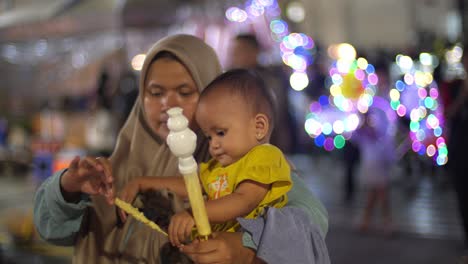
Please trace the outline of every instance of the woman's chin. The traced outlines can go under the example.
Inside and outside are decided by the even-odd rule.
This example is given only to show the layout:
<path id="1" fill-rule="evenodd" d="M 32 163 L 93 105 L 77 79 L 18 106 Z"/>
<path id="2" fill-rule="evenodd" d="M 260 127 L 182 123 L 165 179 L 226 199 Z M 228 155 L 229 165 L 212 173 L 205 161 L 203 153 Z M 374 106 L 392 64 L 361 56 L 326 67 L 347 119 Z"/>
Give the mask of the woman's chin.
<path id="1" fill-rule="evenodd" d="M 163 124 L 165 125 L 161 125 L 156 131 L 156 134 L 161 138 L 165 140 L 166 140 L 167 137 L 170 131 L 169 130 L 167 126 L 167 125 Z"/>

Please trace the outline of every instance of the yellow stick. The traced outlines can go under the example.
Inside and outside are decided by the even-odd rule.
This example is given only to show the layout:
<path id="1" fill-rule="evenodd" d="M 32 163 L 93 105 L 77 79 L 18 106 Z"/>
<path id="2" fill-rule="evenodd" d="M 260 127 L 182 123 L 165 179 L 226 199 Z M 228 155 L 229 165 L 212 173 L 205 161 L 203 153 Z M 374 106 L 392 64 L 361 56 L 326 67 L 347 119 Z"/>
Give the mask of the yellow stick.
<path id="1" fill-rule="evenodd" d="M 137 220 L 143 223 L 148 226 L 152 229 L 157 231 L 165 235 L 166 236 L 168 236 L 168 234 L 160 228 L 157 224 L 145 217 L 143 213 L 139 211 L 139 210 L 128 203 L 127 203 L 123 201 L 118 198 L 115 199 L 115 204 L 120 208 L 130 215 L 131 215 Z"/>
<path id="2" fill-rule="evenodd" d="M 190 203 L 198 232 L 200 238 L 207 237 L 211 234 L 211 226 L 210 226 L 203 197 L 202 194 L 198 176 L 196 172 L 190 174 L 184 175 L 184 179 L 189 198 Z"/>

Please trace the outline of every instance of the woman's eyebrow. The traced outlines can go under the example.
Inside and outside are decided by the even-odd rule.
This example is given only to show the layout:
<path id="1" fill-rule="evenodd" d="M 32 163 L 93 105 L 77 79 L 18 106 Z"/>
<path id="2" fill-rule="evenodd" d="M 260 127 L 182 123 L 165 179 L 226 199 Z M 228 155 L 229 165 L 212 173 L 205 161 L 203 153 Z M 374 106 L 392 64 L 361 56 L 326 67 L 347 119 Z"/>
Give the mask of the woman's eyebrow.
<path id="1" fill-rule="evenodd" d="M 159 84 L 154 82 L 150 82 L 147 86 L 147 87 L 154 88 L 163 88 L 163 86 Z"/>

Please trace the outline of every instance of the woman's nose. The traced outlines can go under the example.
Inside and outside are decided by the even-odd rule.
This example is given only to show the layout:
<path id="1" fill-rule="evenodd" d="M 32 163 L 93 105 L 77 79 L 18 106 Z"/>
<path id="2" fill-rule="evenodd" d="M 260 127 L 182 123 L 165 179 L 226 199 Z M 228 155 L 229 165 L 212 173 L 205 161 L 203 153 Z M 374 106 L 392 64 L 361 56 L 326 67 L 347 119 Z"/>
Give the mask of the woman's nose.
<path id="1" fill-rule="evenodd" d="M 163 103 L 164 108 L 168 108 L 167 109 L 177 106 L 180 106 L 177 103 L 177 99 L 175 95 L 171 94 L 169 94 L 164 98 Z"/>

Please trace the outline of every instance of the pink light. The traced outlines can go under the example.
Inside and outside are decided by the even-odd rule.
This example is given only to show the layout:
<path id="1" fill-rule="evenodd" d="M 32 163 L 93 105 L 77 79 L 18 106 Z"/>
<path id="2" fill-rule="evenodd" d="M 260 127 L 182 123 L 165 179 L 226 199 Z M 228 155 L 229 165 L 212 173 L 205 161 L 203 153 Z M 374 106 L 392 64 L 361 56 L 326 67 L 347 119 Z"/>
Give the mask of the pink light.
<path id="1" fill-rule="evenodd" d="M 378 82 L 378 76 L 375 74 L 373 73 L 368 75 L 368 80 L 371 85 L 376 85 Z"/>
<path id="2" fill-rule="evenodd" d="M 418 91 L 418 96 L 422 99 L 426 98 L 427 96 L 427 92 L 425 88 L 419 88 Z"/>
<path id="3" fill-rule="evenodd" d="M 401 117 L 405 116 L 406 114 L 406 107 L 404 105 L 400 104 L 397 109 L 397 114 Z"/>
<path id="4" fill-rule="evenodd" d="M 427 155 L 430 157 L 434 156 L 436 152 L 436 150 L 435 146 L 431 144 L 431 145 L 428 146 L 426 150 Z"/>
<path id="5" fill-rule="evenodd" d="M 412 149 L 414 152 L 418 152 L 421 148 L 421 143 L 418 141 L 413 141 L 412 145 Z"/>
<path id="6" fill-rule="evenodd" d="M 314 103 L 311 103 L 310 107 L 310 111 L 313 113 L 316 113 L 321 112 L 321 107 L 320 103 L 316 102 L 312 102 Z"/>
<path id="7" fill-rule="evenodd" d="M 431 88 L 429 92 L 431 98 L 435 99 L 438 98 L 439 94 L 437 89 L 435 88 Z"/>
<path id="8" fill-rule="evenodd" d="M 365 76 L 365 74 L 363 70 L 359 69 L 355 71 L 355 75 L 356 79 L 360 80 L 360 81 L 364 80 Z"/>
<path id="9" fill-rule="evenodd" d="M 436 144 L 438 146 L 443 143 L 445 143 L 445 139 L 443 137 L 439 137 L 438 139 L 437 137 Z"/>
<path id="10" fill-rule="evenodd" d="M 334 67 L 330 69 L 329 72 L 329 76 L 333 76 L 335 74 L 339 74 L 339 72 L 337 68 Z"/>
<path id="11" fill-rule="evenodd" d="M 333 138 L 329 137 L 327 137 L 324 143 L 324 146 L 325 150 L 330 151 L 332 151 L 334 149 L 334 145 Z"/>

